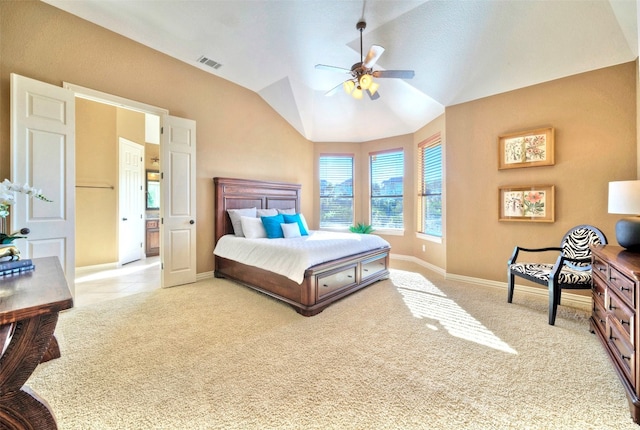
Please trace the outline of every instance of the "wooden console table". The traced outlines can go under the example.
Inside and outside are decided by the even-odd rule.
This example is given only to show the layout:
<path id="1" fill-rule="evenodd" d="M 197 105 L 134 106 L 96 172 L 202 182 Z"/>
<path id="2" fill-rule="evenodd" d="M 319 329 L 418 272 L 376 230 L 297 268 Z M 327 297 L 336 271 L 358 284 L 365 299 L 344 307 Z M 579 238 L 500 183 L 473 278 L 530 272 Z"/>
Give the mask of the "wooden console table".
<path id="1" fill-rule="evenodd" d="M 53 336 L 59 312 L 72 307 L 73 302 L 67 282 L 57 257 L 33 259 L 35 270 L 12 276 L 0 277 L 0 428 L 16 430 L 29 429 L 57 429 L 55 418 L 47 403 L 24 384 L 40 362 L 60 356 L 57 342 Z"/>

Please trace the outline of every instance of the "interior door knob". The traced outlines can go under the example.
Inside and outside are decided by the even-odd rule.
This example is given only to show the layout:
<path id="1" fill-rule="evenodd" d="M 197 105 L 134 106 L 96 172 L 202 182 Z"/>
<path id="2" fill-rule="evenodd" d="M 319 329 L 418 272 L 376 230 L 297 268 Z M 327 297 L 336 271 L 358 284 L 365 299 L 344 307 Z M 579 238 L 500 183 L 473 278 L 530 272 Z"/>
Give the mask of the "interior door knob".
<path id="1" fill-rule="evenodd" d="M 127 221 L 128 219 L 123 217 L 122 220 L 123 221 Z"/>
<path id="2" fill-rule="evenodd" d="M 195 222 L 194 220 L 190 220 L 189 222 L 192 226 Z"/>

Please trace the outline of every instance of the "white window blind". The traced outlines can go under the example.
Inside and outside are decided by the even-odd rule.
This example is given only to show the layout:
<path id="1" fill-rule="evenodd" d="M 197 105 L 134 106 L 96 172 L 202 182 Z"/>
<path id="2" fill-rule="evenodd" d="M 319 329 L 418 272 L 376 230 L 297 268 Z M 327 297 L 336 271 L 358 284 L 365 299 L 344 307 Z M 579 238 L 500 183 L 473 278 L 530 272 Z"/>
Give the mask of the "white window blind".
<path id="1" fill-rule="evenodd" d="M 442 237 L 442 147 L 440 135 L 439 134 L 419 144 L 419 160 L 421 176 L 420 195 L 420 221 L 419 232 L 429 235 L 438 237 Z"/>
<path id="2" fill-rule="evenodd" d="M 371 202 L 371 224 L 376 229 L 403 229 L 404 225 L 403 220 L 404 162 L 404 154 L 402 150 L 394 150 L 385 152 L 373 153 L 370 154 Z"/>
<path id="3" fill-rule="evenodd" d="M 320 198 L 320 228 L 341 227 L 348 227 L 353 225 L 353 203 L 354 199 L 353 192 L 353 156 L 349 155 L 321 155 L 319 160 Z"/>

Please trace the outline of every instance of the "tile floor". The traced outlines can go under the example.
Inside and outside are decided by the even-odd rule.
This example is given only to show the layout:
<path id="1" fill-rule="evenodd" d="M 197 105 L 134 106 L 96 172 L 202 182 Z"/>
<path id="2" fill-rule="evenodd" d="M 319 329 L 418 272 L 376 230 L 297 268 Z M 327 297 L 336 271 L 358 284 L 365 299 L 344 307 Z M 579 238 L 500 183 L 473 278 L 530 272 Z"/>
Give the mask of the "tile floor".
<path id="1" fill-rule="evenodd" d="M 115 268 L 78 268 L 76 272 L 74 306 L 83 306 L 142 292 L 151 291 L 160 287 L 160 257 L 150 257 Z"/>

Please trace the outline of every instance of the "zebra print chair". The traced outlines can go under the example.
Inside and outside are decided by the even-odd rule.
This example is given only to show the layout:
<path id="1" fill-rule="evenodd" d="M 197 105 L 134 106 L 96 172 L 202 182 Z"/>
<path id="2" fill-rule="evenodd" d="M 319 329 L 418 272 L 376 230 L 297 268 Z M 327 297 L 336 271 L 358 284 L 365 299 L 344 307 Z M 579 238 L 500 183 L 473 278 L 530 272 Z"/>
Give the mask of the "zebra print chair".
<path id="1" fill-rule="evenodd" d="M 579 225 L 568 231 L 564 236 L 559 247 L 536 248 L 532 249 L 516 246 L 512 255 L 508 262 L 508 303 L 512 303 L 514 288 L 514 277 L 518 276 L 538 284 L 547 286 L 549 295 L 549 324 L 554 326 L 557 312 L 557 307 L 560 303 L 561 289 L 591 289 L 591 254 L 589 246 L 593 244 L 607 244 L 607 240 L 603 233 L 595 227 L 590 225 Z M 537 252 L 554 251 L 560 253 L 554 264 L 515 262 L 521 251 L 530 252 Z"/>

